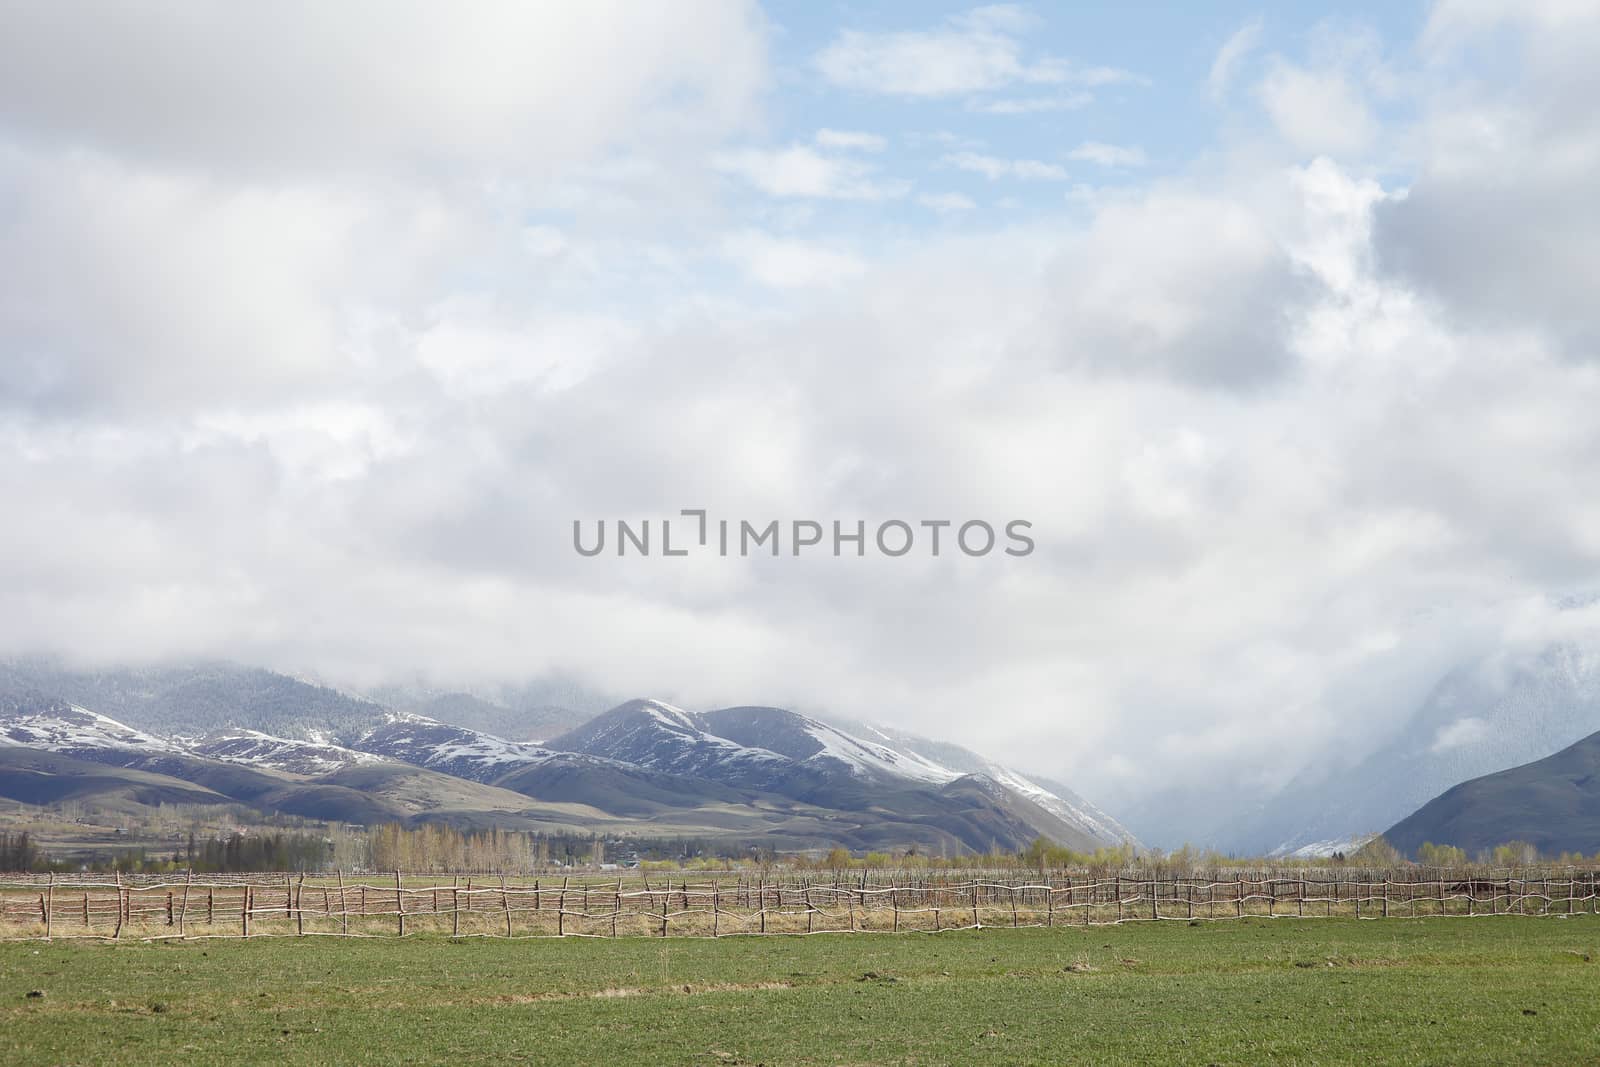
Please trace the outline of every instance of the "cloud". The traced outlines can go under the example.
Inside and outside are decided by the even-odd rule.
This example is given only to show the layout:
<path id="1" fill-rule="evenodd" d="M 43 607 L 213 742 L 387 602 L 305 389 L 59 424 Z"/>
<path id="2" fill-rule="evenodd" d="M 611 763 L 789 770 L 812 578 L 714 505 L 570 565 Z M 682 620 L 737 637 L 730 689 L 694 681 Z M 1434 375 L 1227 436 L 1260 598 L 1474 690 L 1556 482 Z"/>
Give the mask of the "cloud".
<path id="1" fill-rule="evenodd" d="M 1078 367 L 1115 374 L 1154 374 L 1202 384 L 1241 387 L 1276 379 L 1293 367 L 1292 325 L 1314 295 L 1273 215 L 1261 207 L 1279 208 L 1294 190 L 1283 186 L 1263 192 L 1261 206 L 1214 191 L 1174 187 L 1154 194 L 1108 202 L 1097 211 L 1090 227 L 1062 248 L 1053 275 L 1049 330 L 1056 359 Z"/>
<path id="2" fill-rule="evenodd" d="M 1256 88 L 1256 97 L 1283 139 L 1304 155 L 1326 154 L 1346 158 L 1359 157 L 1373 147 L 1380 128 L 1373 103 L 1392 92 L 1395 79 L 1382 58 L 1380 42 L 1370 30 L 1323 23 L 1313 34 L 1308 62 L 1299 63 L 1277 54 L 1268 59 L 1265 75 Z"/>
<path id="3" fill-rule="evenodd" d="M 732 0 L 697 3 L 692 17 L 610 1 L 537 9 L 511 2 L 490 2 L 472 18 L 440 19 L 424 7 L 360 0 L 335 6 L 295 0 L 245 12 L 157 4 L 136 11 L 115 2 L 95 2 L 70 11 L 44 4 L 10 12 L 0 48 L 0 126 L 40 145 L 90 144 L 134 158 L 275 174 L 471 163 L 542 173 L 627 138 L 686 139 L 750 120 L 765 76 L 765 31 L 752 7 Z M 602 50 L 607 58 L 602 72 L 592 60 Z"/>
<path id="4" fill-rule="evenodd" d="M 975 209 L 976 205 L 970 198 L 958 193 L 949 192 L 937 194 L 924 194 L 917 197 L 918 203 L 942 215 L 967 212 Z"/>
<path id="5" fill-rule="evenodd" d="M 1106 167 L 1129 168 L 1143 166 L 1146 162 L 1145 152 L 1137 146 L 1126 147 L 1100 142 L 1089 141 L 1083 143 L 1067 154 L 1069 159 L 1091 162 Z"/>
<path id="6" fill-rule="evenodd" d="M 981 174 L 992 181 L 1002 178 L 1012 178 L 1024 180 L 1064 180 L 1067 176 L 1066 170 L 1058 165 L 1030 159 L 1006 159 L 968 151 L 943 156 L 943 163 L 958 169 Z"/>
<path id="7" fill-rule="evenodd" d="M 1382 263 L 1395 275 L 1481 327 L 1518 331 L 1534 328 L 1553 334 L 1572 358 L 1592 360 L 1600 349 L 1600 313 L 1596 312 L 1594 250 L 1600 239 L 1600 216 L 1592 192 L 1600 178 L 1600 121 L 1586 104 L 1600 89 L 1600 76 L 1588 58 L 1600 42 L 1600 14 L 1585 5 L 1535 4 L 1520 8 L 1483 4 L 1440 4 L 1431 17 L 1425 37 L 1430 74 L 1414 142 L 1420 159 L 1407 195 L 1386 205 L 1378 216 L 1377 251 Z M 1473 79 L 1463 86 L 1456 72 L 1490 42 L 1509 46 L 1522 56 L 1523 77 L 1509 84 Z"/>
<path id="8" fill-rule="evenodd" d="M 825 128 L 818 130 L 815 139 L 816 143 L 823 148 L 850 149 L 874 152 L 882 151 L 886 146 L 886 140 L 882 136 L 865 132 L 836 130 Z"/>
<path id="9" fill-rule="evenodd" d="M 1259 17 L 1245 23 L 1230 36 L 1217 51 L 1207 78 L 1208 93 L 1214 101 L 1220 100 L 1226 95 L 1240 64 L 1248 55 L 1259 47 L 1263 30 L 1263 22 Z"/>
<path id="10" fill-rule="evenodd" d="M 740 177 L 769 195 L 782 198 L 806 198 L 874 201 L 904 196 L 909 186 L 901 181 L 879 178 L 874 167 L 850 158 L 825 155 L 805 145 L 794 145 L 787 148 L 774 150 L 748 149 L 719 152 L 712 162 L 717 170 Z"/>
<path id="11" fill-rule="evenodd" d="M 990 6 L 947 18 L 934 29 L 877 33 L 844 29 L 815 56 L 815 64 L 826 80 L 841 88 L 898 96 L 930 98 L 995 91 L 1015 85 L 1100 85 L 1135 79 L 1130 73 L 1107 67 L 1077 68 L 1060 58 L 1049 56 L 1028 57 L 1020 36 L 1032 23 L 1032 17 L 1013 6 Z"/>
<path id="12" fill-rule="evenodd" d="M 1489 723 L 1481 718 L 1468 716 L 1458 719 L 1439 729 L 1430 747 L 1430 752 L 1437 754 L 1457 748 L 1478 744 L 1492 736 L 1492 732 Z"/>
<path id="13" fill-rule="evenodd" d="M 834 286 L 861 278 L 867 266 L 856 256 L 812 242 L 780 239 L 758 231 L 746 230 L 724 237 L 722 251 L 752 277 L 763 284 L 780 288 L 796 288 L 816 286 Z"/>
<path id="14" fill-rule="evenodd" d="M 1055 95 L 968 101 L 967 110 L 979 113 L 1002 115 L 1025 115 L 1082 109 L 1094 100 L 1093 95 L 1085 91 Z"/>

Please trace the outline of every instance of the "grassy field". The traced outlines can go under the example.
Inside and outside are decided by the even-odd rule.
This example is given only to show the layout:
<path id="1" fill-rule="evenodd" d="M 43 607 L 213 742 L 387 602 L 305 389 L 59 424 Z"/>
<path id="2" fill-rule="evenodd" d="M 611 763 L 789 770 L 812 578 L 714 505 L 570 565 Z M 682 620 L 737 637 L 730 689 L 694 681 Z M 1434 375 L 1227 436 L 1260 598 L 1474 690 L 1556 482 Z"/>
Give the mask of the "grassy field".
<path id="1" fill-rule="evenodd" d="M 1137 924 L 1106 928 L 709 940 L 269 939 L 137 944 L 11 942 L 0 944 L 0 1063 L 460 1063 L 464 1062 L 697 1064 L 1182 1063 L 1597 1063 L 1600 1055 L 1600 918 L 1389 919 Z"/>

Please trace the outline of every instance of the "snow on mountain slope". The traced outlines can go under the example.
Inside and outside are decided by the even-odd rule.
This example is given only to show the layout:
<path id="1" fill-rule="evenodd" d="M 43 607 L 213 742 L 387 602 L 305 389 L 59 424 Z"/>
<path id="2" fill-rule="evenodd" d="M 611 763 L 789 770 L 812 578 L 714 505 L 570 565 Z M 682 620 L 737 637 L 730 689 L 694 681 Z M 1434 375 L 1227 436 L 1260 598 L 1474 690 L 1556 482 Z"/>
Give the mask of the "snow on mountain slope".
<path id="1" fill-rule="evenodd" d="M 59 699 L 17 703 L 0 711 L 0 742 L 67 753 L 103 749 L 115 749 L 156 753 L 178 753 L 184 750 L 178 744 L 135 729 L 108 717 Z"/>
<path id="2" fill-rule="evenodd" d="M 937 785 L 951 781 L 963 774 L 921 756 L 867 740 L 819 720 L 789 710 L 769 707 L 733 707 L 703 713 L 693 719 L 702 730 L 745 746 L 775 752 L 801 764 L 828 771 L 841 772 L 860 778 L 887 777 Z"/>
<path id="3" fill-rule="evenodd" d="M 324 740 L 308 741 L 281 738 L 255 730 L 237 729 L 186 742 L 188 750 L 198 755 L 233 763 L 274 769 L 309 777 L 330 774 L 352 765 L 391 762 L 387 757 L 344 747 Z"/>
<path id="4" fill-rule="evenodd" d="M 972 775 L 980 776 L 991 793 L 998 790 L 1025 801 L 1050 817 L 1044 821 L 1060 835 L 1105 844 L 1137 843 L 1131 834 L 1106 814 L 1073 794 L 1066 796 L 964 749 L 874 727 L 847 729 L 795 712 L 774 707 L 740 706 L 693 714 L 655 699 L 630 701 L 549 743 L 550 747 L 613 759 L 661 771 L 710 778 L 730 785 L 768 789 L 797 796 L 819 796 L 813 791 L 828 782 L 827 796 L 867 788 L 940 788 Z"/>
<path id="5" fill-rule="evenodd" d="M 531 743 L 515 742 L 477 731 L 406 713 L 390 713 L 383 724 L 361 735 L 350 747 L 361 752 L 389 758 L 479 782 L 488 782 L 523 766 L 550 758 L 553 754 L 549 749 Z"/>
<path id="6" fill-rule="evenodd" d="M 672 705 L 653 700 L 632 700 L 549 742 L 551 749 L 602 757 L 673 774 L 706 777 L 719 782 L 765 789 L 793 768 L 795 761 L 769 749 L 740 743 L 707 731 L 698 717 Z"/>
<path id="7" fill-rule="evenodd" d="M 927 739 L 889 726 L 858 724 L 856 729 L 877 739 L 880 745 L 951 775 L 978 774 L 991 778 L 1005 788 L 1018 793 L 1065 823 L 1097 841 L 1110 845 L 1124 844 L 1139 845 L 1134 835 L 1109 815 L 1074 792 L 1056 783 L 1046 785 L 958 745 Z"/>

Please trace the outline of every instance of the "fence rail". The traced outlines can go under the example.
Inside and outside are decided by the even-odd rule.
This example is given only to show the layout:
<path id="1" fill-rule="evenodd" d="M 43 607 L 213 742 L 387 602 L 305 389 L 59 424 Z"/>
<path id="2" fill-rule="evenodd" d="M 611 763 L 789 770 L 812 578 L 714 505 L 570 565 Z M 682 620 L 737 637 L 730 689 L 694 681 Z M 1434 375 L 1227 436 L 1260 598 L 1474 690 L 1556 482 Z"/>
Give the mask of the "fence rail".
<path id="1" fill-rule="evenodd" d="M 1015 879 L 918 877 L 887 885 L 869 878 L 716 878 L 700 881 L 574 878 L 522 880 L 402 876 L 348 880 L 343 876 L 184 876 L 181 880 L 43 877 L 0 881 L 0 939 L 70 938 L 145 939 L 229 936 L 406 936 L 419 933 L 511 937 L 720 936 L 965 929 L 992 927 L 1099 925 L 1144 921 L 1211 921 L 1257 916 L 1279 918 L 1540 915 L 1596 914 L 1597 872 L 1585 871 L 1534 877 L 1485 877 L 1470 873 L 1429 878 L 1291 876 L 1212 878 L 1106 876 Z"/>

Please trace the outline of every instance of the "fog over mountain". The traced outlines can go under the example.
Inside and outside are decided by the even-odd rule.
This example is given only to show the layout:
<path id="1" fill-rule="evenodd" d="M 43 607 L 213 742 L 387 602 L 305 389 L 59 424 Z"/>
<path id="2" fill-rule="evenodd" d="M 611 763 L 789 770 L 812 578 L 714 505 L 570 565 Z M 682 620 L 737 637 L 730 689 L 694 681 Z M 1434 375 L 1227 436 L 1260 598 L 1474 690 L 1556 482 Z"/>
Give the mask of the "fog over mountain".
<path id="1" fill-rule="evenodd" d="M 692 4 L 487 4 L 480 18 L 429 5 L 297 4 L 209 9 L 90 1 L 8 5 L 0 53 L 0 658 L 60 672 L 43 693 L 164 740 L 225 734 L 205 766 L 290 741 L 348 746 L 383 713 L 411 713 L 515 743 L 548 742 L 637 697 L 703 713 L 760 706 L 950 742 L 1027 778 L 1064 781 L 1147 843 L 1275 847 L 1384 826 L 1427 790 L 1564 742 L 1588 715 L 1596 610 L 1569 601 L 1600 587 L 1600 320 L 1593 252 L 1600 244 L 1600 5 L 1552 0 L 1351 4 L 1332 21 L 1297 4 L 1267 13 L 1204 5 L 995 5 L 933 10 L 706 0 Z M 685 508 L 738 523 L 1031 522 L 1032 554 L 882 553 L 713 552 L 579 555 L 572 524 L 681 520 Z M 464 790 L 450 810 L 501 811 L 522 793 L 425 767 L 370 764 L 333 771 L 324 798 L 393 780 L 367 803 L 409 812 L 419 781 Z M 968 800 L 1008 828 L 1038 818 L 950 783 L 921 783 L 914 802 L 940 819 Z M 668 797 L 679 771 L 611 762 L 606 773 Z"/>

